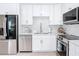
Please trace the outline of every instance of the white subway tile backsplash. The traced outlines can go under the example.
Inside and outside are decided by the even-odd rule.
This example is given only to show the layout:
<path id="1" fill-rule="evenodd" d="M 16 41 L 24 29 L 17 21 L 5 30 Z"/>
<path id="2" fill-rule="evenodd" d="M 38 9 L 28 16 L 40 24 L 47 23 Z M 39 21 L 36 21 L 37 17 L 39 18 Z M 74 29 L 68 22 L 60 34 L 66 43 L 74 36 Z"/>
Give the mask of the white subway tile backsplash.
<path id="1" fill-rule="evenodd" d="M 71 35 L 74 35 L 79 36 L 79 24 L 74 24 L 76 25 L 63 25 L 64 28 L 66 32 L 67 33 Z"/>

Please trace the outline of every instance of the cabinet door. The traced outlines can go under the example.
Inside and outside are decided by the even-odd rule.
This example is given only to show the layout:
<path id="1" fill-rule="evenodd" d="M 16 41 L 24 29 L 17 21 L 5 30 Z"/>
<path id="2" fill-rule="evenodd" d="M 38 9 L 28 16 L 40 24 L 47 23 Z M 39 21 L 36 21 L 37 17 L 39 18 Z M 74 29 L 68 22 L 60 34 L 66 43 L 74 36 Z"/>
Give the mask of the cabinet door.
<path id="1" fill-rule="evenodd" d="M 21 14 L 20 12 L 21 18 L 21 24 L 24 25 L 32 25 L 33 22 L 32 17 L 32 5 L 21 5 Z"/>
<path id="2" fill-rule="evenodd" d="M 49 35 L 42 38 L 42 51 L 47 51 L 45 52 L 50 51 L 56 51 L 56 39 L 54 35 L 53 37 Z"/>
<path id="3" fill-rule="evenodd" d="M 37 36 L 33 36 L 32 44 L 32 48 L 34 52 L 43 52 L 56 51 L 56 37 L 54 35 L 53 37 L 49 35 L 39 36 L 41 35 Z"/>
<path id="4" fill-rule="evenodd" d="M 49 5 L 44 5 L 41 4 L 37 5 L 33 5 L 33 16 L 49 16 Z"/>
<path id="5" fill-rule="evenodd" d="M 57 4 L 55 5 L 54 6 L 54 13 L 53 11 L 54 15 L 54 18 L 53 25 L 62 25 L 63 23 L 61 10 L 61 4 Z"/>
<path id="6" fill-rule="evenodd" d="M 43 52 L 45 52 L 50 51 L 50 47 L 51 49 L 50 44 L 50 39 L 47 37 L 42 37 L 41 40 L 41 44 L 42 44 L 41 48 Z"/>
<path id="7" fill-rule="evenodd" d="M 79 56 L 79 46 L 76 46 L 75 50 L 76 48 L 76 56 Z"/>
<path id="8" fill-rule="evenodd" d="M 50 25 L 62 25 L 63 24 L 62 15 L 61 8 L 61 4 L 54 4 L 56 5 L 51 5 L 49 6 L 50 8 L 49 7 L 50 11 L 50 15 L 49 13 L 50 16 L 50 20 L 49 18 L 50 22 Z"/>
<path id="9" fill-rule="evenodd" d="M 72 43 L 69 43 L 69 56 L 76 56 L 76 47 L 74 46 L 77 46 Z"/>
<path id="10" fill-rule="evenodd" d="M 41 12 L 40 10 L 41 16 L 49 16 L 49 5 L 40 5 L 41 7 Z"/>
<path id="11" fill-rule="evenodd" d="M 54 35 L 50 35 L 50 50 L 52 51 L 56 51 L 56 36 Z"/>
<path id="12" fill-rule="evenodd" d="M 41 50 L 41 46 L 40 42 L 41 42 L 39 37 L 37 36 L 33 36 L 32 43 L 32 51 L 35 52 L 40 52 Z"/>
<path id="13" fill-rule="evenodd" d="M 8 14 L 19 14 L 19 4 L 15 3 L 11 3 L 10 5 L 10 3 L 6 4 L 7 3 L 4 3 L 0 4 L 0 14 L 5 14 L 3 15 Z"/>
<path id="14" fill-rule="evenodd" d="M 50 19 L 49 17 L 50 23 L 50 25 L 54 25 L 54 5 L 50 5 L 49 8 L 50 9 L 49 11 Z"/>
<path id="15" fill-rule="evenodd" d="M 41 16 L 41 9 L 40 5 L 33 5 L 33 16 Z"/>

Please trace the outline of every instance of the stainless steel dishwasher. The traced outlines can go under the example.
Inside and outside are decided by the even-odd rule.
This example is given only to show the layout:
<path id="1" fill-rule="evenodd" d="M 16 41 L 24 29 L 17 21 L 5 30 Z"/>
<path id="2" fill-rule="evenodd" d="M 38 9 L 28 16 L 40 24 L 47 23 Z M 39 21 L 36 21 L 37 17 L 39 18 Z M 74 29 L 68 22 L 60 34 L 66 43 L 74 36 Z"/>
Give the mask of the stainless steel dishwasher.
<path id="1" fill-rule="evenodd" d="M 32 35 L 20 35 L 19 42 L 19 51 L 22 52 L 27 52 L 32 51 Z"/>

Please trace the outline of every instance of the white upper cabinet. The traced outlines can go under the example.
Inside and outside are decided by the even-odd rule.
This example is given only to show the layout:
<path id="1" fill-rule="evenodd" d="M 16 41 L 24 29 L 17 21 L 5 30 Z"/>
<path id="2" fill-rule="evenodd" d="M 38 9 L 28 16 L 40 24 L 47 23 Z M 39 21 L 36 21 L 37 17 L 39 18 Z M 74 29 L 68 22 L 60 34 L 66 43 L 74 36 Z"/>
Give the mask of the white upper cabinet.
<path id="1" fill-rule="evenodd" d="M 21 18 L 20 22 L 22 22 L 19 24 L 28 25 L 32 25 L 33 23 L 33 17 L 40 17 L 38 16 L 42 17 L 45 16 L 43 17 L 48 17 L 49 19 L 49 25 L 62 25 L 63 24 L 62 15 L 61 8 L 61 4 L 21 4 L 20 7 L 21 7 L 20 10 L 20 20 Z"/>
<path id="2" fill-rule="evenodd" d="M 40 9 L 41 11 L 40 5 L 33 5 L 33 16 L 41 16 L 40 11 L 41 13 Z"/>
<path id="3" fill-rule="evenodd" d="M 49 5 L 41 5 L 41 15 L 44 16 L 49 16 Z"/>
<path id="4" fill-rule="evenodd" d="M 63 23 L 62 17 L 62 13 L 61 10 L 62 12 L 61 8 L 61 4 L 53 4 L 55 5 L 51 5 L 50 8 L 50 25 L 62 25 Z"/>
<path id="5" fill-rule="evenodd" d="M 33 5 L 33 16 L 49 16 L 49 5 L 39 4 L 41 5 L 36 4 L 38 5 Z"/>
<path id="6" fill-rule="evenodd" d="M 6 15 L 4 14 L 12 14 L 10 15 L 15 14 L 19 14 L 19 4 L 15 3 L 4 3 L 0 4 L 0 14 Z"/>
<path id="7" fill-rule="evenodd" d="M 30 5 L 22 4 L 20 10 L 20 19 L 21 25 L 32 25 L 33 22 L 32 17 L 32 5 Z"/>
<path id="8" fill-rule="evenodd" d="M 62 5 L 62 13 L 64 13 L 68 11 L 73 9 L 74 8 L 79 7 L 79 3 L 66 3 Z"/>
<path id="9" fill-rule="evenodd" d="M 61 8 L 61 4 L 46 4 L 48 5 L 44 4 L 37 5 L 39 4 L 35 5 L 33 5 L 33 16 L 45 16 L 49 17 L 49 25 L 62 25 L 63 24 L 62 15 Z"/>
<path id="10" fill-rule="evenodd" d="M 50 5 L 50 11 L 49 16 L 50 14 L 50 20 L 49 18 L 50 22 L 50 25 L 53 25 L 54 23 L 54 5 Z"/>

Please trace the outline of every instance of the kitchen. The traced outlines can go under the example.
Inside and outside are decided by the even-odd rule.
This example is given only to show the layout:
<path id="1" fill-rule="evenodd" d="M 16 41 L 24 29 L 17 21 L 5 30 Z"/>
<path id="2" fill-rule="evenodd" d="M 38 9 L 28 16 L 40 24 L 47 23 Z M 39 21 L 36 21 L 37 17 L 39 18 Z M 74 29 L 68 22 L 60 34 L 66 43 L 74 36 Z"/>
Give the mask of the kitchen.
<path id="1" fill-rule="evenodd" d="M 42 55 L 46 54 L 50 56 L 52 53 L 52 56 L 79 56 L 79 50 L 78 52 L 79 44 L 77 44 L 79 41 L 78 42 L 79 33 L 78 35 L 79 30 L 78 25 L 79 27 L 78 18 L 78 13 L 75 12 L 78 12 L 78 8 L 79 4 L 77 3 L 62 3 L 64 4 L 60 3 L 39 3 L 35 4 L 31 3 L 12 3 L 14 4 L 7 3 L 3 3 L 1 4 L 0 5 L 0 35 L 1 33 L 0 38 L 0 55 L 25 55 L 25 54 L 29 55 L 29 53 L 33 54 L 34 56 L 34 53 L 38 55 Z M 71 15 L 70 17 L 66 19 L 67 16 L 72 14 L 74 14 L 75 17 L 71 17 Z M 75 22 L 69 22 L 71 19 L 71 21 L 76 19 L 77 21 L 78 22 L 73 21 Z M 62 54 L 58 52 L 62 52 L 63 50 L 65 52 L 61 55 Z M 61 46 L 62 41 L 63 43 Z M 76 11 L 75 9 L 76 7 Z"/>

